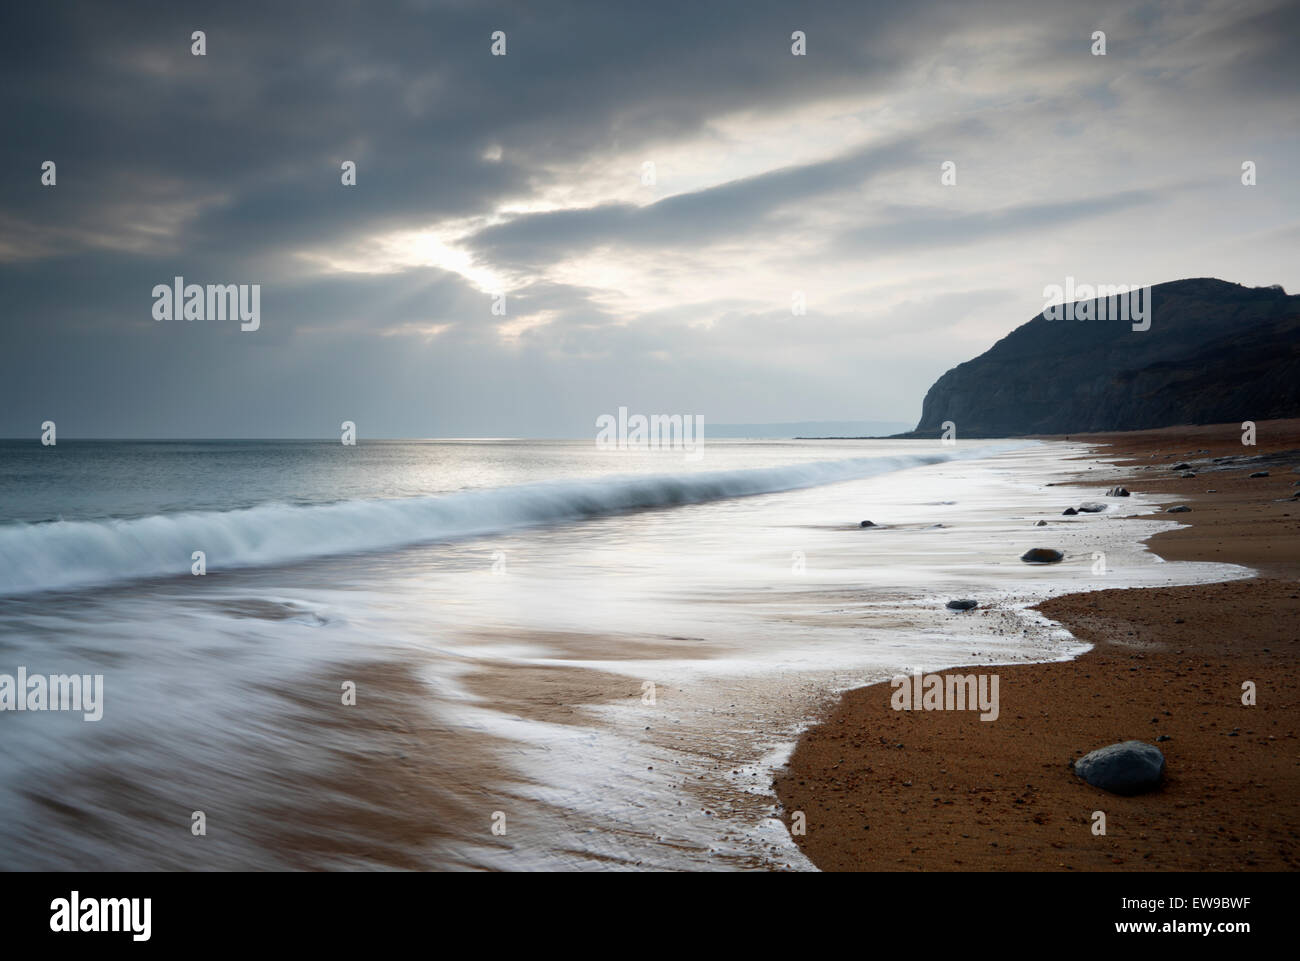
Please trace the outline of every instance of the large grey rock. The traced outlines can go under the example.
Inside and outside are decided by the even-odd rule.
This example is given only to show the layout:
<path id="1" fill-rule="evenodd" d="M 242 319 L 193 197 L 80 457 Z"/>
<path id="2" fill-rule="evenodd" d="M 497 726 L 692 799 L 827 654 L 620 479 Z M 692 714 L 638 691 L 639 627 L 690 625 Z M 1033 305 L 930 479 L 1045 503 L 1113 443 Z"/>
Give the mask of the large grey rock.
<path id="1" fill-rule="evenodd" d="M 1160 785 L 1165 769 L 1165 758 L 1158 748 L 1146 742 L 1132 740 L 1096 749 L 1073 763 L 1074 772 L 1092 786 L 1121 795 L 1134 795 L 1151 791 Z"/>

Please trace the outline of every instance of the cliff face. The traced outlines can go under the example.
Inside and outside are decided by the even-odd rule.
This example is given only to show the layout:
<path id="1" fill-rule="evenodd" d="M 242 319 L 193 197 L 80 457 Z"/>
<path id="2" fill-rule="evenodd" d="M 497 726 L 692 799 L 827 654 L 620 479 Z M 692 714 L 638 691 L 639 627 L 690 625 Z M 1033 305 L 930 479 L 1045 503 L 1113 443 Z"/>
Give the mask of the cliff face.
<path id="1" fill-rule="evenodd" d="M 929 389 L 914 436 L 939 436 L 945 421 L 955 422 L 958 438 L 1141 429 L 1192 423 L 1212 423 L 1300 416 L 1300 298 L 1275 287 L 1251 288 L 1205 277 L 1166 283 L 1151 288 L 1150 329 L 1134 330 L 1130 319 L 1049 319 L 1040 314 L 976 358 L 949 370 Z M 1100 312 L 1093 300 L 1092 318 Z"/>

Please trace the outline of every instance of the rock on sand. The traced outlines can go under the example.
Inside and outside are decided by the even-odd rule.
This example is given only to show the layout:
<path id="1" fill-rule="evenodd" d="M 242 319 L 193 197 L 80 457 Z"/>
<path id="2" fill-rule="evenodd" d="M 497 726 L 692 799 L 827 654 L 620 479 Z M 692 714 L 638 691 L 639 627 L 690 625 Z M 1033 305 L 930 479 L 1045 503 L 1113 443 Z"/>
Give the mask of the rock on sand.
<path id="1" fill-rule="evenodd" d="M 1158 747 L 1141 741 L 1131 740 L 1100 748 L 1073 762 L 1074 773 L 1091 785 L 1121 795 L 1135 795 L 1155 789 L 1160 784 L 1165 768 L 1165 759 Z"/>
<path id="2" fill-rule="evenodd" d="M 1019 558 L 1026 563 L 1053 563 L 1060 562 L 1064 556 L 1062 552 L 1053 549 L 1036 548 L 1028 550 Z"/>

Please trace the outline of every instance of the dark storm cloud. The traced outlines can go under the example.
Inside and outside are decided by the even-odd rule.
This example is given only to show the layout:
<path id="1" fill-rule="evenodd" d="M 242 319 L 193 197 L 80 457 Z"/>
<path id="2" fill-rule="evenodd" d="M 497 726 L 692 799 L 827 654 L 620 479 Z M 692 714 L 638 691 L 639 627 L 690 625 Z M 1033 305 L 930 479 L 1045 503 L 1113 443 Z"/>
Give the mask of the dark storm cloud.
<path id="1" fill-rule="evenodd" d="M 203 209 L 168 241 L 185 249 L 258 248 L 485 211 L 491 201 L 545 175 L 544 166 L 616 145 L 623 148 L 681 135 L 721 112 L 758 105 L 768 109 L 845 90 L 877 87 L 923 43 L 923 31 L 908 30 L 921 15 L 892 4 L 790 9 L 749 3 L 481 5 L 313 2 L 281 4 L 48 4 L 7 8 L 0 43 L 6 135 L 0 147 L 0 209 L 41 231 L 56 222 L 64 229 L 48 240 L 57 248 L 104 235 L 128 231 L 112 219 L 134 204 L 148 208 L 161 193 L 198 200 Z M 60 162 L 60 188 L 54 195 L 31 189 L 41 160 Z M 338 186 L 339 163 L 346 158 L 359 162 L 359 189 L 346 197 Z M 790 32 L 808 31 L 818 56 L 789 57 Z M 509 56 L 489 57 L 490 34 L 498 28 L 508 32 Z M 207 32 L 207 57 L 191 57 L 189 36 L 197 28 Z M 494 144 L 504 150 L 500 162 L 482 159 Z"/>
<path id="2" fill-rule="evenodd" d="M 716 421 L 911 417 L 932 377 L 1033 314 L 1042 270 L 1056 277 L 1108 245 L 1149 272 L 1186 276 L 1243 270 L 1294 245 L 1298 7 L 1263 0 L 1182 5 L 1044 2 L 640 3 L 303 2 L 9 3 L 0 13 L 0 434 L 30 436 L 44 417 L 59 419 L 61 436 L 327 436 L 349 417 L 368 435 L 552 433 L 589 429 L 595 414 L 627 404 L 647 410 L 695 410 Z M 696 141 L 753 161 L 726 174 L 684 149 L 688 189 L 643 206 L 582 188 L 588 168 Z M 263 283 L 263 325 L 255 335 L 216 322 L 154 322 L 150 290 L 178 274 L 195 283 Z M 451 224 L 481 267 L 368 247 L 374 236 Z M 801 112 L 818 117 L 787 157 L 751 129 Z M 813 285 L 839 281 L 844 297 L 812 287 L 810 316 L 791 322 L 787 303 L 806 269 Z M 604 249 L 632 250 L 631 258 L 566 272 L 566 257 Z M 939 161 L 961 161 L 963 193 L 936 197 Z M 1242 158 L 1260 160 L 1260 188 L 1244 198 L 1235 173 Z M 484 285 L 499 278 L 510 290 L 507 316 L 493 315 Z M 1005 238 L 1022 256 L 981 263 L 980 249 Z M 1188 203 L 1163 243 L 1151 238 L 1178 198 Z M 1094 28 L 1110 31 L 1108 59 L 1086 53 Z M 358 187 L 339 186 L 341 161 L 358 162 Z M 509 56 L 489 56 L 491 31 L 507 31 Z M 43 160 L 58 162 L 58 187 L 39 186 Z M 809 56 L 790 56 L 791 31 L 807 32 Z M 191 31 L 207 32 L 207 57 L 190 56 Z M 708 277 L 678 283 L 684 260 Z M 1045 238 L 1063 248 L 1035 263 Z M 1248 250 L 1241 237 L 1278 239 Z"/>

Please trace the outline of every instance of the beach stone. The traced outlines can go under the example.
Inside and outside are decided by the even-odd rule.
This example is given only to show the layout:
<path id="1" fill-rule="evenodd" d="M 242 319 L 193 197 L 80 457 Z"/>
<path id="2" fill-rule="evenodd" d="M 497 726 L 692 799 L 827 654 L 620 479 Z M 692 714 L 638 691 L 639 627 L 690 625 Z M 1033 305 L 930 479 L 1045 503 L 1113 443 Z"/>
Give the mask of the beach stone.
<path id="1" fill-rule="evenodd" d="M 1055 563 L 1063 560 L 1063 553 L 1054 549 L 1034 548 L 1027 551 L 1021 555 L 1021 560 L 1028 563 Z"/>
<path id="2" fill-rule="evenodd" d="M 1250 474 L 1249 477 L 1252 478 L 1264 478 L 1269 476 L 1269 471 L 1258 471 Z"/>
<path id="3" fill-rule="evenodd" d="M 1078 511 L 1072 507 L 1063 511 L 1063 516 L 1074 516 L 1078 514 Z"/>
<path id="4" fill-rule="evenodd" d="M 864 528 L 872 527 L 876 526 L 872 521 L 868 520 L 862 520 L 859 527 Z"/>
<path id="5" fill-rule="evenodd" d="M 946 608 L 954 610 L 970 610 L 976 608 L 978 604 L 977 600 L 967 599 L 956 599 L 947 601 Z"/>
<path id="6" fill-rule="evenodd" d="M 1044 520 L 1040 520 L 1036 522 L 1035 526 L 1047 526 L 1047 522 Z M 1300 486 L 1300 481 L 1296 483 Z"/>
<path id="7" fill-rule="evenodd" d="M 1106 496 L 1117 497 L 1126 497 L 1130 496 L 1130 492 L 1125 488 L 1120 485 L 1109 490 Z"/>
<path id="8" fill-rule="evenodd" d="M 1074 762 L 1074 773 L 1091 785 L 1113 793 L 1127 796 L 1147 792 L 1159 786 L 1165 770 L 1165 759 L 1159 748 L 1142 741 L 1130 740 L 1095 750 Z"/>
<path id="9" fill-rule="evenodd" d="M 1186 471 L 1181 474 L 1181 478 L 1193 478 L 1197 476 L 1194 472 L 1190 471 Z"/>
<path id="10" fill-rule="evenodd" d="M 1188 463 L 1181 463 L 1173 466 L 1171 469 L 1175 471 L 1182 471 L 1189 470 L 1192 466 Z"/>
<path id="11" fill-rule="evenodd" d="M 1190 507 L 1183 505 L 1178 505 L 1169 508 L 1165 511 L 1168 513 L 1177 513 L 1190 512 Z"/>
<path id="12" fill-rule="evenodd" d="M 1098 513 L 1107 510 L 1107 505 L 1095 502 L 1085 502 L 1078 507 L 1079 512 L 1090 513 Z"/>

